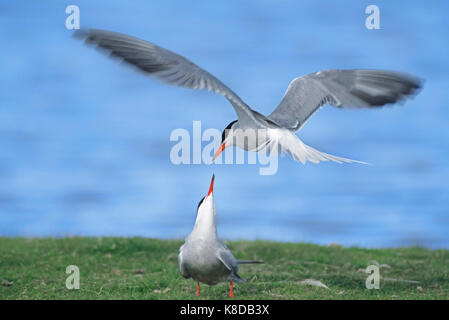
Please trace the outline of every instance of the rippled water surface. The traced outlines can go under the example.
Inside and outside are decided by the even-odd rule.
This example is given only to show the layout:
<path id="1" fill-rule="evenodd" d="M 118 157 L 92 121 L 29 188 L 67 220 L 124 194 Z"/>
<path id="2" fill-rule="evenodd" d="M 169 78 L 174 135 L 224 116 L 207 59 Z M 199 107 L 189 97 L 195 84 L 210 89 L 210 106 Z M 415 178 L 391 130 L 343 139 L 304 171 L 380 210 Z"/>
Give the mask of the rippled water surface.
<path id="1" fill-rule="evenodd" d="M 110 235 L 182 238 L 192 229 L 197 204 L 207 191 L 212 173 L 216 174 L 215 194 L 220 236 L 229 239 L 265 239 L 374 247 L 421 245 L 429 247 L 449 247 L 449 121 L 448 93 L 449 83 L 448 2 L 380 2 L 381 30 L 365 29 L 365 6 L 370 3 L 347 1 L 295 1 L 274 5 L 268 0 L 245 4 L 239 1 L 211 2 L 134 1 L 129 3 L 76 1 L 81 11 L 81 25 L 123 32 L 149 40 L 182 54 L 214 74 L 235 91 L 250 105 L 264 114 L 270 113 L 280 100 L 290 81 L 300 75 L 327 68 L 378 68 L 409 72 L 426 80 L 424 90 L 414 99 L 401 106 L 379 110 L 342 110 L 326 107 L 310 119 L 299 135 L 308 145 L 332 154 L 372 162 L 372 166 L 327 163 L 301 165 L 288 158 L 280 159 L 278 174 L 260 177 L 257 165 L 173 165 L 169 159 L 171 131 L 177 128 L 192 130 L 192 120 L 202 120 L 202 129 L 223 127 L 236 118 L 232 108 L 221 96 L 163 85 L 108 59 L 74 39 L 64 25 L 66 2 L 3 1 L 0 5 L 0 70 L 0 236 L 21 236 Z"/>

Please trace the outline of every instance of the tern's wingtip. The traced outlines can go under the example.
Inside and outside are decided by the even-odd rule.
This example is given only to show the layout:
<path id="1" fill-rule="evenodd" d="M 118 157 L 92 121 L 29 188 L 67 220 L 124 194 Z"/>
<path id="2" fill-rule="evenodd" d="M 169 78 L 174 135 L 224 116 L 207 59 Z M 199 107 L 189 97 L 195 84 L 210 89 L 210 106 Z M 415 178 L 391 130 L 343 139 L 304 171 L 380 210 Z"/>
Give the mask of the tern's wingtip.
<path id="1" fill-rule="evenodd" d="M 75 38 L 80 39 L 84 39 L 88 38 L 90 34 L 89 29 L 78 29 L 74 31 L 72 35 Z"/>

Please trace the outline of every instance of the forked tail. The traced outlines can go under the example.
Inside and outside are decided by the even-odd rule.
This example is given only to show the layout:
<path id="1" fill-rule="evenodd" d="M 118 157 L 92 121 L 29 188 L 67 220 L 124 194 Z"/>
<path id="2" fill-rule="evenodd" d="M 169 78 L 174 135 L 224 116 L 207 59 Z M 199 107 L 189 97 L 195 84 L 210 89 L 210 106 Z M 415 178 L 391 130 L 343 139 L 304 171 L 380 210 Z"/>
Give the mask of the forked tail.
<path id="1" fill-rule="evenodd" d="M 345 162 L 348 163 L 357 163 L 370 165 L 369 163 L 336 156 L 319 151 L 303 143 L 294 132 L 284 129 L 282 129 L 277 131 L 275 135 L 270 135 L 270 141 L 267 145 L 268 148 L 273 151 L 280 151 L 281 156 L 285 153 L 291 155 L 294 160 L 299 161 L 304 164 L 308 161 L 314 163 L 318 163 L 322 161 L 333 161 L 339 163 Z"/>

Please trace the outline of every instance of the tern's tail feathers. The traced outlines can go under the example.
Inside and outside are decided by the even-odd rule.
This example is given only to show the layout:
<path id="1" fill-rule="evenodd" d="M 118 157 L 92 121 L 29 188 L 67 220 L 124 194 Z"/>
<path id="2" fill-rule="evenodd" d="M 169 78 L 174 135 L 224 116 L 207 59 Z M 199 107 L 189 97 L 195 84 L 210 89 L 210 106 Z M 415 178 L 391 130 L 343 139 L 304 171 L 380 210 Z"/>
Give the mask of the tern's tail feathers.
<path id="1" fill-rule="evenodd" d="M 327 160 L 333 161 L 339 163 L 345 162 L 348 163 L 356 163 L 369 165 L 371 164 L 366 162 L 345 158 L 336 156 L 325 153 L 317 150 L 309 146 L 304 144 L 306 151 L 306 155 L 307 157 L 304 162 L 300 160 L 303 164 L 307 160 L 308 160 L 314 163 L 317 163 L 321 161 L 329 161 Z M 294 159 L 297 160 L 299 159 Z"/>
<path id="2" fill-rule="evenodd" d="M 318 163 L 322 161 L 333 161 L 339 163 L 345 162 L 347 163 L 351 163 L 370 164 L 365 162 L 336 156 L 325 153 L 317 150 L 305 144 L 297 137 L 295 133 L 288 130 L 282 130 L 282 132 L 270 142 L 270 147 L 276 144 L 280 147 L 280 152 L 282 156 L 285 153 L 291 155 L 294 160 L 299 161 L 304 164 L 308 161 L 314 163 Z"/>
<path id="3" fill-rule="evenodd" d="M 240 264 L 261 264 L 265 263 L 263 261 L 249 260 L 237 260 L 237 263 Z"/>

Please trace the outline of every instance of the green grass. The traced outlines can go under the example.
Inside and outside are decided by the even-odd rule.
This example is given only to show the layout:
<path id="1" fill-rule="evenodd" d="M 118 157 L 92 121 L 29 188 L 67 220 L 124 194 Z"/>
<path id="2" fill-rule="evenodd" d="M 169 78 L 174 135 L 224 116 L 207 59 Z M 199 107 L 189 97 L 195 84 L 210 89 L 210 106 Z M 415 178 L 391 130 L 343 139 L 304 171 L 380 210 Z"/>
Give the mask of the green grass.
<path id="1" fill-rule="evenodd" d="M 0 299 L 195 299 L 196 286 L 192 280 L 182 278 L 177 269 L 177 254 L 182 241 L 139 238 L 87 238 L 81 237 L 59 238 L 0 238 Z M 242 265 L 239 273 L 247 282 L 235 286 L 235 299 L 449 299 L 449 250 L 430 250 L 418 247 L 393 249 L 371 249 L 330 247 L 307 244 L 283 243 L 263 241 L 237 241 L 226 243 L 238 259 L 260 259 L 266 262 L 262 265 Z M 380 270 L 381 277 L 379 290 L 369 290 L 364 287 L 367 274 L 363 271 L 373 260 L 385 265 Z M 212 287 L 202 285 L 200 299 L 228 299 L 228 285 L 223 283 Z M 65 287 L 66 275 L 65 270 L 68 265 L 77 265 L 80 270 L 80 290 L 69 290 Z M 303 279 L 314 279 L 322 281 L 329 289 L 300 284 Z"/>

